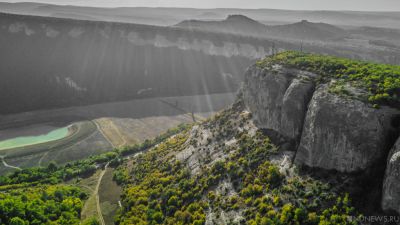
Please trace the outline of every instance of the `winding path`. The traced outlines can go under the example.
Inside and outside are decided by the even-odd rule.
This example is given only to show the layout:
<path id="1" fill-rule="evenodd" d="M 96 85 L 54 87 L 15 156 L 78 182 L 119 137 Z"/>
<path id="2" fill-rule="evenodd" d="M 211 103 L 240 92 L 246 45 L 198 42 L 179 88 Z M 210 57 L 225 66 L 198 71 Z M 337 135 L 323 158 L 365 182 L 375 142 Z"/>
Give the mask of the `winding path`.
<path id="1" fill-rule="evenodd" d="M 94 120 L 92 121 L 96 124 L 97 128 L 111 146 L 115 149 L 116 147 L 112 142 L 103 131 L 101 127 L 98 123 L 98 122 Z"/>
<path id="2" fill-rule="evenodd" d="M 7 164 L 5 160 L 5 156 L 0 156 L 1 159 L 4 166 L 10 168 L 17 169 L 18 170 L 22 170 L 20 167 L 14 166 Z"/>

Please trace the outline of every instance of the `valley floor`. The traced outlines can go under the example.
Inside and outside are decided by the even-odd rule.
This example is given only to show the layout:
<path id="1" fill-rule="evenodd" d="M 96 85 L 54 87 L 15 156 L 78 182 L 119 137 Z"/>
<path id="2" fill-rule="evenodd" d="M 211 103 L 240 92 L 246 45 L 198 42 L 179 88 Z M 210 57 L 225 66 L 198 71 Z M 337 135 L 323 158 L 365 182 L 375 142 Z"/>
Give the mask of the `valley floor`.
<path id="1" fill-rule="evenodd" d="M 120 102 L 108 103 L 62 109 L 29 112 L 12 115 L 0 116 L 0 133 L 4 132 L 4 137 L 11 138 L 21 135 L 27 126 L 42 126 L 54 123 L 75 123 L 83 120 L 92 121 L 96 128 L 78 140 L 74 138 L 70 144 L 52 149 L 47 146 L 40 148 L 36 145 L 19 152 L 18 156 L 13 156 L 13 151 L 1 152 L 5 163 L 0 164 L 0 175 L 17 169 L 38 166 L 44 166 L 53 161 L 60 165 L 70 161 L 82 159 L 92 155 L 109 151 L 114 148 L 141 143 L 147 139 L 151 139 L 171 128 L 183 123 L 188 123 L 208 117 L 232 103 L 235 96 L 234 93 L 219 94 L 145 99 Z M 12 133 L 6 131 L 12 129 Z"/>

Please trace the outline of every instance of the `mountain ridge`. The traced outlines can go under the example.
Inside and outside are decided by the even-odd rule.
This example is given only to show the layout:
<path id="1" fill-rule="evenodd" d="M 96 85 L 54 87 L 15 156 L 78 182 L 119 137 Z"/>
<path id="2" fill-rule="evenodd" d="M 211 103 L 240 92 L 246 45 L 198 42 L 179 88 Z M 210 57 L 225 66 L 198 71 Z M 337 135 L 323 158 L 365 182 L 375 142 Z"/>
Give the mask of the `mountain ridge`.
<path id="1" fill-rule="evenodd" d="M 189 20 L 181 22 L 173 26 L 195 30 L 200 30 L 227 33 L 238 34 L 246 36 L 252 36 L 265 38 L 270 37 L 284 39 L 303 39 L 308 41 L 313 40 L 330 40 L 341 39 L 347 36 L 347 32 L 339 27 L 324 23 L 314 23 L 304 20 L 296 23 L 281 25 L 265 25 L 255 20 L 243 15 L 229 15 L 225 20 L 213 21 Z"/>
<path id="2" fill-rule="evenodd" d="M 42 5 L 51 5 L 52 12 L 44 10 L 38 11 L 34 7 L 29 9 L 22 4 L 10 3 L 12 4 L 0 3 L 1 8 L 5 12 L 13 12 L 19 14 L 25 14 L 49 16 L 54 12 L 67 12 L 69 13 L 90 16 L 95 20 L 104 20 L 121 21 L 161 25 L 166 26 L 170 26 L 184 20 L 191 18 L 198 18 L 192 15 L 199 15 L 211 11 L 225 17 L 230 14 L 244 14 L 257 20 L 267 23 L 274 21 L 279 21 L 279 23 L 292 23 L 303 19 L 307 19 L 311 21 L 319 21 L 344 26 L 352 25 L 353 26 L 361 26 L 367 22 L 373 26 L 382 27 L 398 27 L 398 13 L 360 12 L 340 11 L 336 12 L 324 11 L 305 11 L 283 10 L 261 9 L 246 10 L 242 9 L 190 9 L 168 8 L 148 8 L 144 7 L 140 8 L 105 8 L 79 7 L 63 6 L 47 4 Z M 174 11 L 174 16 L 167 12 Z"/>

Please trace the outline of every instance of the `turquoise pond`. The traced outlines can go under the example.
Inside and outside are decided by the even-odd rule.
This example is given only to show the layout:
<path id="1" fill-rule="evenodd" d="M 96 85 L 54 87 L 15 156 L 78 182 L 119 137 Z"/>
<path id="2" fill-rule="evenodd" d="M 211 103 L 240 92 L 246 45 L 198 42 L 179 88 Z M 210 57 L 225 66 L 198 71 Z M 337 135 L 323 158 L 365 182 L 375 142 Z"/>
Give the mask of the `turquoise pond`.
<path id="1" fill-rule="evenodd" d="M 5 140 L 1 141 L 0 142 L 0 150 L 2 150 L 20 147 L 26 146 L 43 143 L 56 140 L 61 139 L 67 136 L 69 132 L 69 131 L 68 127 L 62 127 L 64 128 L 60 128 L 50 131 L 49 133 L 36 136 L 23 136 Z"/>

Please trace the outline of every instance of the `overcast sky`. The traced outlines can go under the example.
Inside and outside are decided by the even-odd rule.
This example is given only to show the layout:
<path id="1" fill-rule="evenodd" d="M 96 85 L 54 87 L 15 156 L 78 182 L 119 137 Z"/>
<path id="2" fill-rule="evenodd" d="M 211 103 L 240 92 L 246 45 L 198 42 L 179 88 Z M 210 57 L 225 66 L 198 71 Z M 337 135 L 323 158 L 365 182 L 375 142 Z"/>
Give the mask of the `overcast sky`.
<path id="1" fill-rule="evenodd" d="M 117 7 L 128 6 L 133 7 L 137 6 L 158 7 L 180 7 L 203 8 L 266 8 L 304 10 L 347 10 L 370 11 L 400 11 L 400 0 L 31 0 L 33 2 L 41 2 L 57 4 L 80 5 L 102 7 Z M 28 0 L 0 0 L 0 2 L 27 2 Z"/>

